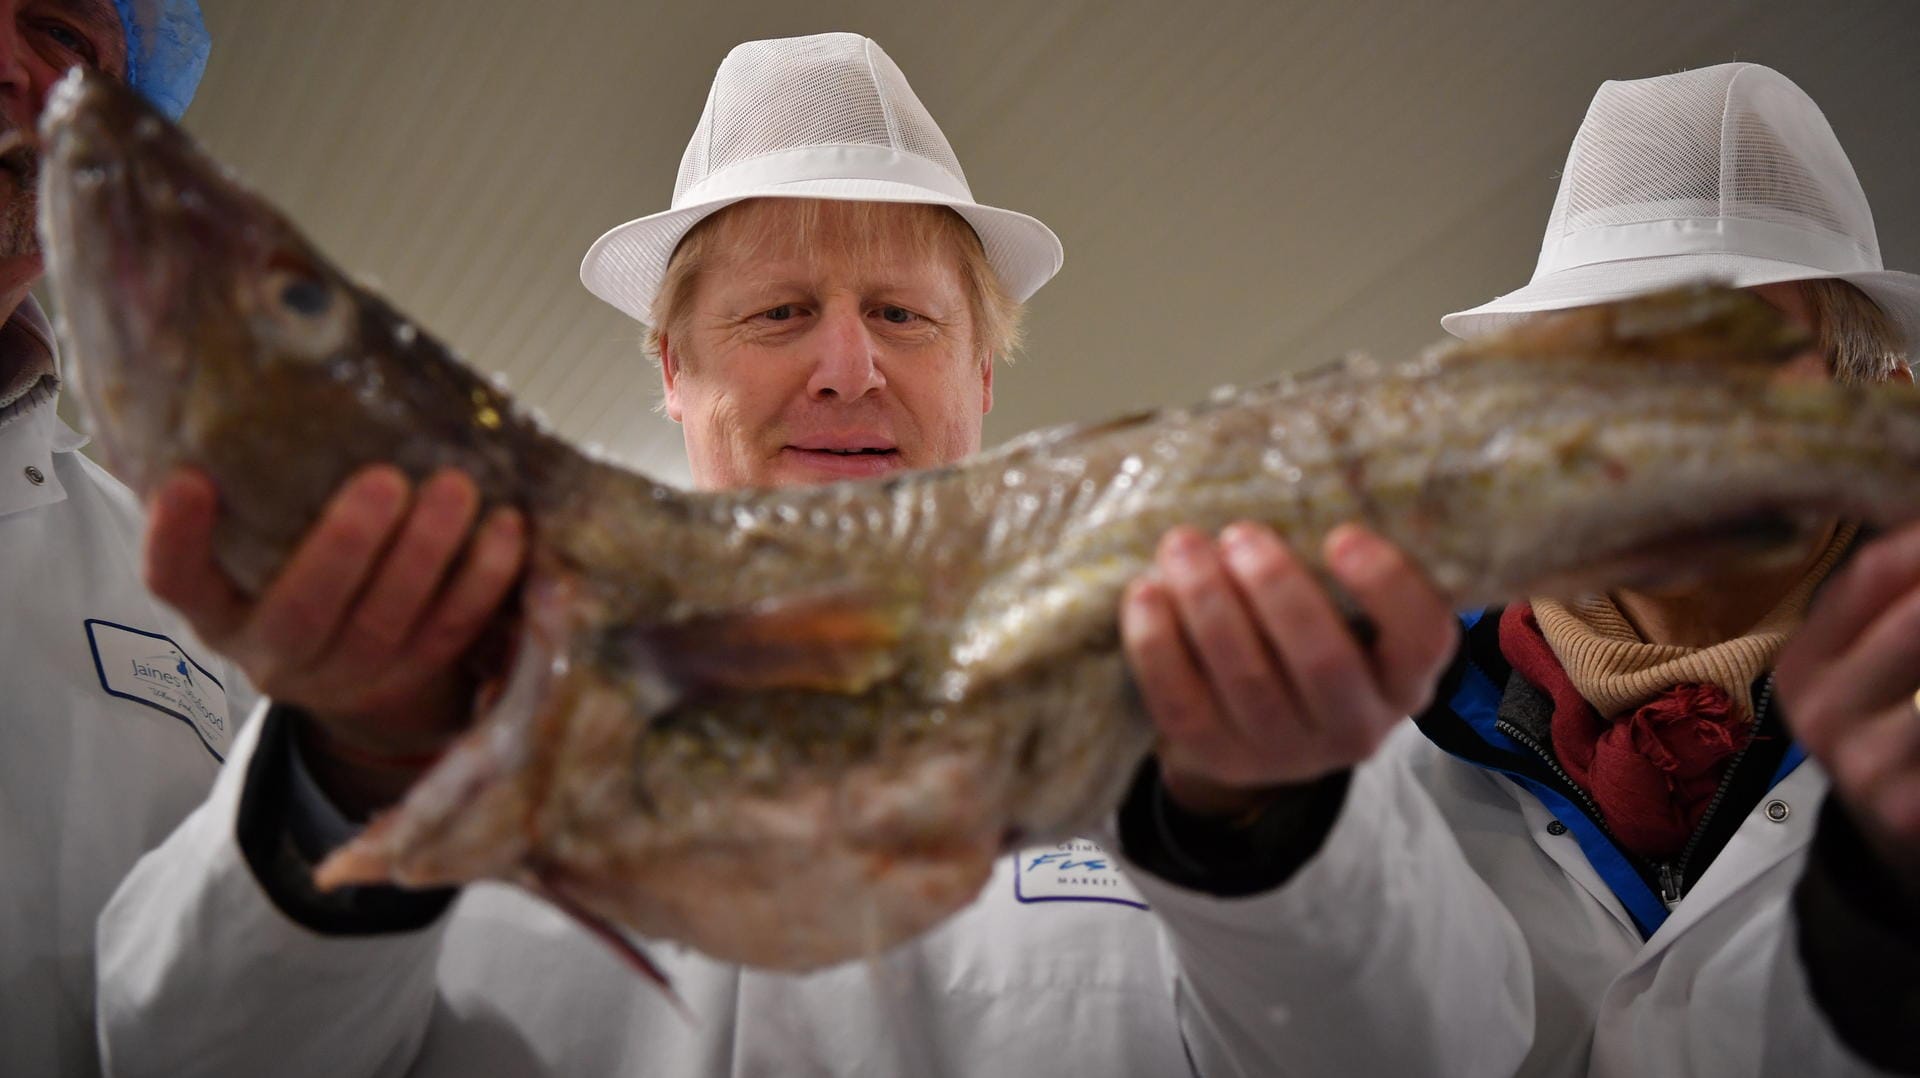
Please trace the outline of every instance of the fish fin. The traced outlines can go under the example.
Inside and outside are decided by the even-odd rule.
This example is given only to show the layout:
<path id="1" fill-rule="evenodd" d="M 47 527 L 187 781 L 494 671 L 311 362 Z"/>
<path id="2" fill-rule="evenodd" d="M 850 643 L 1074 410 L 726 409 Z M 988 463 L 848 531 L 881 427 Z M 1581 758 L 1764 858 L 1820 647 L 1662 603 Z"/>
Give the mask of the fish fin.
<path id="1" fill-rule="evenodd" d="M 696 1023 L 694 1015 L 673 987 L 670 979 L 645 951 L 613 922 L 592 912 L 570 896 L 558 873 L 550 869 L 540 868 L 529 873 L 523 881 L 524 885 L 573 920 L 586 931 L 607 945 L 635 971 L 657 986 L 679 1015 L 690 1024 Z"/>
<path id="2" fill-rule="evenodd" d="M 614 634 L 609 645 L 637 653 L 639 668 L 687 693 L 708 689 L 737 692 L 794 689 L 858 694 L 898 670 L 900 658 L 894 648 L 902 636 L 903 613 L 851 592 L 837 591 L 775 599 L 736 610 L 698 614 L 669 623 L 634 624 Z"/>
<path id="3" fill-rule="evenodd" d="M 396 806 L 377 816 L 361 834 L 335 851 L 314 870 L 314 882 L 322 892 L 353 885 L 384 884 L 418 887 L 458 884 L 503 874 L 527 854 L 532 842 L 529 823 L 543 798 L 546 758 L 558 737 L 557 725 L 567 721 L 582 687 L 566 659 L 578 591 L 574 580 L 557 574 L 530 578 L 523 592 L 523 613 L 509 675 L 470 730 L 460 736 Z"/>
<path id="4" fill-rule="evenodd" d="M 312 871 L 315 888 L 324 893 L 351 886 L 388 884 L 393 880 L 394 863 L 392 831 L 395 826 L 396 812 L 386 812 L 377 817 L 363 830 L 345 845 L 335 849 Z"/>
<path id="5" fill-rule="evenodd" d="M 1004 465 L 1030 458 L 1061 444 L 1076 443 L 1148 424 L 1164 416 L 1166 409 L 1139 409 L 1132 412 L 1105 419 L 1066 424 L 1034 430 L 1017 436 L 1000 445 L 970 459 L 964 466 L 971 468 L 991 463 Z M 903 474 L 888 480 L 889 485 L 904 481 Z M 945 470 L 956 470 L 963 465 L 948 465 Z"/>
<path id="6" fill-rule="evenodd" d="M 514 674 L 485 717 L 457 740 L 396 806 L 378 815 L 360 834 L 330 855 L 314 870 L 314 884 L 324 892 L 351 885 L 384 884 L 420 887 L 462 883 L 492 875 L 512 864 L 527 848 L 526 824 L 531 808 L 523 780 L 528 754 L 525 733 L 515 728 L 537 726 L 550 658 L 542 650 L 524 645 Z"/>

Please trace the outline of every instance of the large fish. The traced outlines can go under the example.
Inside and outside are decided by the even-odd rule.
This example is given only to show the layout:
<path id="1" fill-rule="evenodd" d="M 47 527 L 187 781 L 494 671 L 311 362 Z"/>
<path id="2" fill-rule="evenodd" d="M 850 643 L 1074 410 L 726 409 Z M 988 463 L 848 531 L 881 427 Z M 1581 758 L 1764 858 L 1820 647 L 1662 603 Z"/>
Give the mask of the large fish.
<path id="1" fill-rule="evenodd" d="M 319 869 L 323 885 L 514 880 L 600 920 L 746 964 L 799 970 L 862 956 L 920 933 L 971 901 L 1009 845 L 1081 833 L 1109 812 L 1153 741 L 1117 649 L 1116 600 L 1171 525 L 1266 521 L 1307 558 L 1337 523 L 1360 520 L 1404 547 L 1461 607 L 1535 593 L 1642 580 L 1836 514 L 1892 522 L 1920 515 L 1920 395 L 1907 390 L 1781 383 L 1778 364 L 1805 343 L 1766 306 L 1740 293 L 1706 288 L 1587 310 L 1387 369 L 1350 365 L 1188 408 L 1033 434 L 956 467 L 803 489 L 686 493 L 581 454 L 548 433 L 405 317 L 342 275 L 295 229 L 131 94 L 98 77 L 73 76 L 60 86 L 45 119 L 43 227 L 72 370 L 109 463 L 138 489 L 183 463 L 208 471 L 222 494 L 217 556 L 243 588 L 261 590 L 338 483 L 369 462 L 393 461 L 417 479 L 449 464 L 469 471 L 490 503 L 519 505 L 531 519 L 532 561 L 520 593 L 517 657 L 498 697 L 407 798 Z"/>

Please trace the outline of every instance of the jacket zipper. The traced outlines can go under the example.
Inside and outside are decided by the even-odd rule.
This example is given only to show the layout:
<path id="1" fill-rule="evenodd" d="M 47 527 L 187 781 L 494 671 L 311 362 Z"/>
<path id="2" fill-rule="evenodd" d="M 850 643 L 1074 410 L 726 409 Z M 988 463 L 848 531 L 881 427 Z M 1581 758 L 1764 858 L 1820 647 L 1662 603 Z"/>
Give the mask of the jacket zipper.
<path id="1" fill-rule="evenodd" d="M 1743 761 L 1750 749 L 1771 704 L 1774 691 L 1774 677 L 1770 672 L 1755 707 L 1747 742 L 1736 752 L 1699 823 L 1683 849 L 1677 862 L 1664 862 L 1656 865 L 1659 878 L 1661 899 L 1669 911 L 1673 910 L 1684 896 L 1688 868 L 1702 838 L 1721 805 Z"/>
<path id="2" fill-rule="evenodd" d="M 1751 747 L 1762 720 L 1771 704 L 1774 688 L 1773 676 L 1769 674 L 1756 705 L 1748 742 L 1736 752 L 1699 823 L 1676 861 L 1649 864 L 1657 880 L 1659 897 L 1668 910 L 1672 911 L 1684 897 L 1686 871 L 1702 837 L 1726 796 L 1741 764 Z M 1595 801 L 1571 777 L 1550 753 L 1532 736 L 1506 720 L 1496 720 L 1496 729 L 1528 749 L 1559 780 L 1563 793 L 1569 793 L 1579 801 L 1589 817 L 1609 839 L 1618 845 L 1617 838 L 1608 826 Z"/>
<path id="3" fill-rule="evenodd" d="M 1569 793 L 1580 802 L 1586 813 L 1609 839 L 1617 842 L 1594 800 L 1558 763 L 1554 756 L 1529 734 L 1505 719 L 1500 719 L 1494 724 L 1497 730 L 1530 750 L 1539 761 L 1547 767 L 1560 782 L 1563 793 Z"/>

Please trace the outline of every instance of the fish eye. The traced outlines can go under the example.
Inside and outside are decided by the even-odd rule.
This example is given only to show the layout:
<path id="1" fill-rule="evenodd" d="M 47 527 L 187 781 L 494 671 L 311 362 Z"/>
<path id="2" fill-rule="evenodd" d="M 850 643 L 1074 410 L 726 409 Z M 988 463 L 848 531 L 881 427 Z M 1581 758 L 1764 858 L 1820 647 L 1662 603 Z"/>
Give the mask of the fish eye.
<path id="1" fill-rule="evenodd" d="M 290 274 L 282 283 L 279 292 L 279 299 L 282 305 L 298 314 L 309 317 L 315 317 L 326 313 L 331 304 L 331 291 L 317 278 Z"/>
<path id="2" fill-rule="evenodd" d="M 288 355 L 316 359 L 327 357 L 347 342 L 356 324 L 354 305 L 323 267 L 296 254 L 283 253 L 272 256 L 260 274 L 251 280 L 255 308 L 261 316 L 255 323 L 258 331 Z"/>
<path id="3" fill-rule="evenodd" d="M 264 296 L 283 310 L 303 319 L 314 319 L 328 314 L 334 303 L 333 289 L 326 278 L 311 261 L 294 252 L 280 251 L 269 257 L 262 282 Z"/>

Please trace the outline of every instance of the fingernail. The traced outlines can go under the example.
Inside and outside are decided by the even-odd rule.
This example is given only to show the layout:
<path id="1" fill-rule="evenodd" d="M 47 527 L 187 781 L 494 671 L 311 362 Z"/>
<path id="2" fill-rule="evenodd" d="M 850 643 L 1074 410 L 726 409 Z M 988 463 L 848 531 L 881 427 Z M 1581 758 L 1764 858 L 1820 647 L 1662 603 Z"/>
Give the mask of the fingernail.
<path id="1" fill-rule="evenodd" d="M 471 513 L 479 495 L 476 487 L 463 473 L 455 470 L 445 470 L 434 475 L 422 493 L 422 499 L 449 513 L 458 512 L 464 515 Z"/>
<path id="2" fill-rule="evenodd" d="M 1145 630 L 1149 621 L 1152 586 L 1143 582 L 1137 582 L 1127 589 L 1120 607 L 1119 617 L 1122 633 L 1128 636 L 1136 636 Z"/>
<path id="3" fill-rule="evenodd" d="M 1264 567 L 1262 563 L 1274 557 L 1286 558 L 1288 551 L 1283 543 L 1272 542 L 1269 535 L 1255 525 L 1243 523 L 1231 526 L 1222 533 L 1222 544 L 1227 561 L 1234 570 L 1243 573 L 1258 571 Z"/>
<path id="4" fill-rule="evenodd" d="M 395 508 L 406 499 L 410 485 L 408 477 L 397 469 L 389 466 L 376 466 L 361 473 L 354 482 L 356 495 L 383 508 Z"/>
<path id="5" fill-rule="evenodd" d="M 1326 539 L 1326 553 L 1329 562 L 1336 572 L 1349 576 L 1370 574 L 1382 567 L 1387 557 L 1386 545 L 1364 529 L 1355 525 L 1340 525 Z"/>
<path id="6" fill-rule="evenodd" d="M 157 511 L 176 513 L 184 511 L 188 503 L 188 499 L 183 494 L 180 483 L 171 479 L 159 487 L 154 497 L 154 506 Z"/>
<path id="7" fill-rule="evenodd" d="M 405 509 L 408 491 L 404 485 L 382 482 L 373 485 L 371 490 L 363 492 L 362 496 L 370 507 L 382 515 L 398 515 Z"/>
<path id="8" fill-rule="evenodd" d="M 490 538 L 501 539 L 511 538 L 520 531 L 521 523 L 520 514 L 510 507 L 502 506 L 494 508 L 490 513 L 485 525 L 485 531 Z"/>
<path id="9" fill-rule="evenodd" d="M 1198 560 L 1205 545 L 1204 537 L 1189 529 L 1182 528 L 1169 534 L 1164 547 L 1166 553 L 1173 562 L 1182 568 L 1192 566 Z"/>

